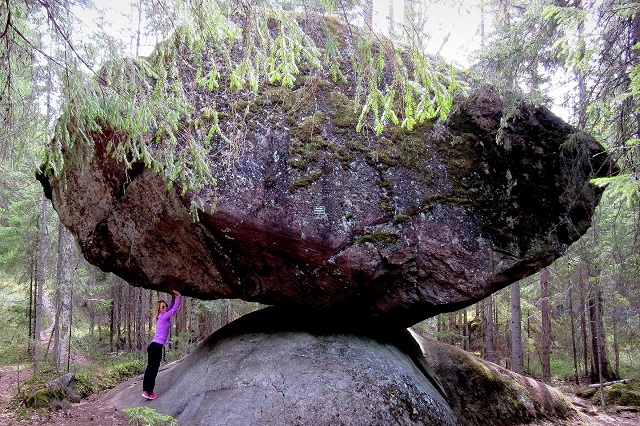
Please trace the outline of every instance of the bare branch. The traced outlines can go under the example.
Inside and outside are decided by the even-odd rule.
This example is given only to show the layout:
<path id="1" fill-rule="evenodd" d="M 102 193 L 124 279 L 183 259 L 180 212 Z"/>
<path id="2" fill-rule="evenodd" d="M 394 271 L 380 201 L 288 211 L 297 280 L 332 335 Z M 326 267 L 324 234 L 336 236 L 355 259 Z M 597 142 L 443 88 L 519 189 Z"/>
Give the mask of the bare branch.
<path id="1" fill-rule="evenodd" d="M 93 68 L 87 63 L 77 51 L 75 47 L 68 36 L 62 28 L 58 24 L 54 16 L 51 12 L 49 3 L 45 1 L 39 0 L 39 2 L 47 11 L 47 15 L 49 20 L 52 24 L 58 34 L 62 37 L 64 41 L 69 47 L 79 61 L 86 66 L 89 70 L 93 72 Z"/>
<path id="2" fill-rule="evenodd" d="M 10 24 L 11 29 L 34 50 L 45 56 L 47 59 L 53 62 L 58 65 L 63 65 L 40 48 L 32 43 L 26 36 L 24 36 L 20 30 L 12 24 Z"/>

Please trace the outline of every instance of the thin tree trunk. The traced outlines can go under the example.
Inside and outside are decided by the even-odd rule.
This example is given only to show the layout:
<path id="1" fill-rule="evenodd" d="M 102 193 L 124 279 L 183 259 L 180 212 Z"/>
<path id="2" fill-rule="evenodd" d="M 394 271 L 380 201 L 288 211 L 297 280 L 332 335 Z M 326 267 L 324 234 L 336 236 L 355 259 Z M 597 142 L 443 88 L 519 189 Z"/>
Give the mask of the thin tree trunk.
<path id="1" fill-rule="evenodd" d="M 133 348 L 133 317 L 135 309 L 135 301 L 133 295 L 133 288 L 130 286 L 123 286 L 123 291 L 125 292 L 125 296 L 123 302 L 126 313 L 126 317 L 125 318 L 126 322 L 127 348 L 130 352 Z"/>
<path id="2" fill-rule="evenodd" d="M 588 343 L 587 322 L 586 318 L 588 310 L 585 294 L 588 285 L 587 270 L 586 262 L 583 259 L 578 266 L 580 285 L 580 304 L 581 308 L 580 313 L 581 338 L 582 342 L 583 374 L 583 377 L 589 377 L 589 360 L 588 356 L 589 350 Z"/>
<path id="3" fill-rule="evenodd" d="M 52 363 L 59 368 L 61 355 L 60 352 L 60 325 L 61 303 L 61 290 L 58 276 L 56 280 L 56 289 L 54 295 L 53 309 L 54 319 L 51 337 L 49 344 L 52 348 L 51 355 Z"/>
<path id="4" fill-rule="evenodd" d="M 637 67 L 640 63 L 640 52 L 636 45 L 640 42 L 640 13 L 635 12 L 632 17 L 630 41 L 629 45 L 634 46 L 631 50 L 631 61 L 632 59 L 631 67 Z M 635 137 L 640 139 L 640 113 L 637 108 L 633 109 L 636 121 Z M 631 101 L 633 105 L 638 105 L 638 96 L 636 91 Z"/>
<path id="5" fill-rule="evenodd" d="M 28 352 L 32 354 L 34 335 L 35 323 L 34 325 L 35 315 L 35 298 L 36 300 L 35 291 L 36 286 L 35 282 L 37 271 L 37 263 L 33 254 L 31 258 L 30 273 L 29 303 L 28 315 L 29 319 L 28 340 Z"/>
<path id="6" fill-rule="evenodd" d="M 587 87 L 587 81 L 586 72 L 578 66 L 574 68 L 574 74 L 577 80 L 578 94 L 578 102 L 576 114 L 577 118 L 577 125 L 578 129 L 583 130 L 586 128 L 587 118 L 587 106 L 588 102 Z M 580 21 L 577 26 L 578 38 L 582 39 L 584 35 L 584 22 Z M 579 60 L 583 60 L 585 53 L 584 45 L 581 45 L 579 49 Z M 575 8 L 579 10 L 583 9 L 582 0 L 575 0 Z"/>
<path id="7" fill-rule="evenodd" d="M 599 285 L 596 285 L 595 292 L 595 312 L 596 332 L 597 338 L 596 345 L 597 349 L 598 371 L 598 379 L 600 386 L 601 407 L 604 410 L 606 406 L 603 383 L 605 382 L 603 373 L 605 361 L 604 352 L 604 339 L 602 338 L 604 335 L 602 328 L 601 313 L 601 305 L 600 301 L 601 297 Z"/>
<path id="8" fill-rule="evenodd" d="M 541 295 L 541 311 L 542 333 L 541 345 L 542 345 L 541 355 L 542 373 L 542 380 L 546 383 L 551 383 L 550 358 L 551 334 L 551 327 L 548 303 L 549 292 L 548 289 L 548 269 L 544 267 L 540 273 Z"/>
<path id="9" fill-rule="evenodd" d="M 575 324 L 573 303 L 573 299 L 571 283 L 570 282 L 568 292 L 569 312 L 571 328 L 572 352 L 573 359 L 574 373 L 575 384 L 579 386 L 578 361 L 575 330 Z"/>
<path id="10" fill-rule="evenodd" d="M 511 30 L 511 0 L 499 0 L 500 6 L 500 12 L 499 25 L 504 32 L 507 32 Z M 506 88 L 511 91 L 515 89 L 515 75 L 510 74 L 506 76 Z"/>
<path id="11" fill-rule="evenodd" d="M 467 328 L 468 330 L 467 309 L 462 309 L 460 313 L 460 320 L 461 326 L 460 330 L 461 344 L 461 349 L 468 351 L 468 335 Z"/>
<path id="12" fill-rule="evenodd" d="M 614 315 L 613 320 L 613 345 L 615 364 L 615 373 L 616 377 L 620 377 L 620 359 L 618 339 L 617 324 L 618 323 L 617 319 L 617 315 Z"/>
<path id="13" fill-rule="evenodd" d="M 138 13 L 137 20 L 136 42 L 135 49 L 135 56 L 137 57 L 139 56 L 141 40 L 142 24 L 142 0 L 138 0 L 137 3 L 137 9 Z"/>
<path id="14" fill-rule="evenodd" d="M 373 0 L 365 0 L 363 4 L 363 11 L 364 25 L 366 29 L 371 30 L 373 29 Z"/>
<path id="15" fill-rule="evenodd" d="M 70 324 L 71 309 L 70 300 L 71 296 L 69 287 L 70 281 L 69 277 L 70 273 L 69 261 L 70 251 L 68 246 L 69 236 L 68 230 L 59 221 L 58 226 L 58 245 L 57 268 L 57 295 L 56 300 L 57 304 L 56 308 L 55 341 L 53 353 L 54 365 L 61 366 L 65 349 L 68 345 L 67 341 Z"/>
<path id="16" fill-rule="evenodd" d="M 480 47 L 483 52 L 485 45 L 485 12 L 485 2 L 483 1 L 484 2 L 480 2 L 480 26 L 479 30 L 480 38 Z"/>
<path id="17" fill-rule="evenodd" d="M 486 354 L 486 358 L 488 361 L 495 362 L 494 345 L 494 332 L 493 309 L 493 296 L 491 295 L 486 298 L 486 333 L 485 338 Z"/>
<path id="18" fill-rule="evenodd" d="M 137 298 L 137 306 L 136 315 L 137 319 L 136 330 L 136 350 L 142 350 L 144 346 L 145 342 L 145 335 L 144 331 L 145 325 L 145 319 L 147 315 L 146 310 L 147 312 L 146 306 L 144 302 L 144 295 L 145 291 L 142 287 L 136 288 Z"/>
<path id="19" fill-rule="evenodd" d="M 119 353 L 120 350 L 124 348 L 122 334 L 123 329 L 122 326 L 122 302 L 123 296 L 122 294 L 123 290 L 122 285 L 119 278 L 116 285 L 115 290 L 116 297 L 114 301 L 115 316 L 116 348 L 116 353 Z"/>
<path id="20" fill-rule="evenodd" d="M 43 192 L 42 197 L 42 213 L 39 237 L 39 241 L 37 273 L 36 292 L 34 336 L 34 350 L 33 354 L 34 364 L 34 368 L 37 372 L 40 366 L 41 346 L 42 317 L 43 313 L 43 292 L 45 281 L 45 268 L 46 246 L 46 241 L 47 209 L 48 211 L 47 199 Z"/>
<path id="21" fill-rule="evenodd" d="M 110 310 L 110 325 L 109 329 L 110 335 L 109 333 L 110 345 L 110 351 L 113 352 L 115 348 L 114 345 L 114 339 L 116 323 L 115 314 L 116 316 L 115 307 L 115 287 L 112 291 L 113 296 L 111 301 Z"/>
<path id="22" fill-rule="evenodd" d="M 97 286 L 97 268 L 91 265 L 88 266 L 90 277 L 88 283 L 88 287 L 89 299 L 87 303 L 87 307 L 89 315 L 89 330 L 90 336 L 94 336 L 97 315 L 96 308 L 95 297 L 95 293 Z"/>
<path id="23" fill-rule="evenodd" d="M 604 324 L 602 317 L 602 296 L 600 286 L 595 284 L 593 290 L 590 294 L 589 301 L 589 307 L 592 341 L 592 357 L 593 357 L 591 378 L 592 382 L 604 380 L 609 381 L 617 378 L 612 371 L 606 355 L 606 338 Z"/>
<path id="24" fill-rule="evenodd" d="M 526 360 L 527 360 L 526 364 L 527 368 L 526 367 L 526 372 L 529 373 L 531 372 L 530 357 L 531 358 L 530 354 L 531 352 L 529 349 L 529 344 L 525 344 L 526 352 Z M 530 322 L 531 317 L 531 313 L 528 309 L 527 314 L 527 342 L 530 342 L 531 336 L 531 320 Z"/>
<path id="25" fill-rule="evenodd" d="M 154 332 L 155 317 L 157 313 L 156 307 L 154 303 L 153 296 L 154 292 L 150 291 L 148 293 L 148 316 L 147 341 L 151 340 Z"/>
<path id="26" fill-rule="evenodd" d="M 449 343 L 453 345 L 455 344 L 455 338 L 454 334 L 455 326 L 455 313 L 452 312 L 448 314 L 448 327 Z"/>
<path id="27" fill-rule="evenodd" d="M 511 284 L 510 289 L 511 313 L 510 331 L 511 337 L 511 357 L 512 371 L 521 374 L 522 372 L 523 359 L 522 346 L 521 324 L 522 318 L 520 300 L 520 284 L 518 280 L 515 283 Z"/>

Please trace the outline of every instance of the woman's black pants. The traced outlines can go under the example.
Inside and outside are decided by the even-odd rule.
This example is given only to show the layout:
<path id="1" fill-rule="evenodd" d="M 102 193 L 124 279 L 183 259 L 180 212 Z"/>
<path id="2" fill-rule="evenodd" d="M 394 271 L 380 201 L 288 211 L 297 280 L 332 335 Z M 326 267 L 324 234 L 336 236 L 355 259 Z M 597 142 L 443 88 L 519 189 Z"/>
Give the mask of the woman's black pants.
<path id="1" fill-rule="evenodd" d="M 162 353 L 163 345 L 155 342 L 151 342 L 147 348 L 148 358 L 148 362 L 147 367 L 144 374 L 143 385 L 143 391 L 146 391 L 150 395 L 152 394 L 155 386 L 155 382 L 159 369 L 162 357 Z"/>

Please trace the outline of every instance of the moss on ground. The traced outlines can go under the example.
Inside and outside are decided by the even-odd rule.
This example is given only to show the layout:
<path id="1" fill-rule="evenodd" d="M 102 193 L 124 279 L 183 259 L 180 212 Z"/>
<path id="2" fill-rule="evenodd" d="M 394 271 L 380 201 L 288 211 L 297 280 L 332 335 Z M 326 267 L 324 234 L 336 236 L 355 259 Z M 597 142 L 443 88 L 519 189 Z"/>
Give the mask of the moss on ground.
<path id="1" fill-rule="evenodd" d="M 631 406 L 640 407 L 640 392 L 635 388 L 627 384 L 621 384 L 615 384 L 606 388 L 605 389 L 605 400 L 607 404 L 612 405 Z"/>

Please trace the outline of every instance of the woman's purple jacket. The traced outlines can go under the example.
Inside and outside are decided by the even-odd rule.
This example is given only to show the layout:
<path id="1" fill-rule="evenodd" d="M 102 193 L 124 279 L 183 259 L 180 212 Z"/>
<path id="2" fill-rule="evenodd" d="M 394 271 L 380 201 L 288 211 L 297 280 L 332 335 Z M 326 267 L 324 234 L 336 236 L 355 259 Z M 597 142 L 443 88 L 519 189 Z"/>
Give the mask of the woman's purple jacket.
<path id="1" fill-rule="evenodd" d="M 152 342 L 158 343 L 164 345 L 168 337 L 169 331 L 171 327 L 171 318 L 179 308 L 181 300 L 181 296 L 176 296 L 174 295 L 168 307 L 168 310 L 164 313 L 159 313 L 156 325 L 156 330 L 154 338 Z"/>

